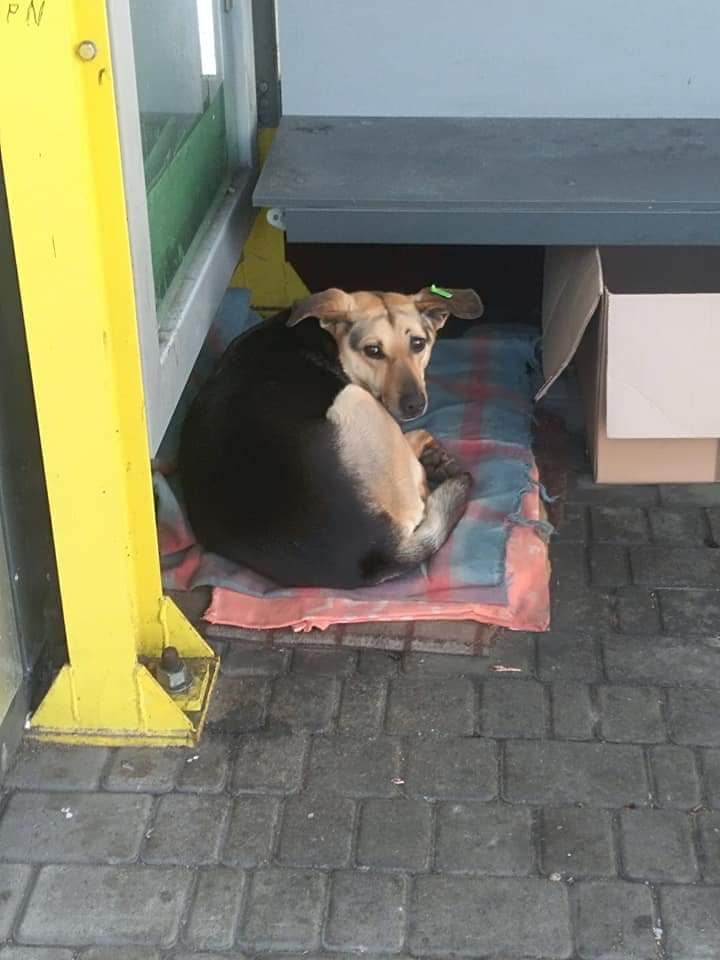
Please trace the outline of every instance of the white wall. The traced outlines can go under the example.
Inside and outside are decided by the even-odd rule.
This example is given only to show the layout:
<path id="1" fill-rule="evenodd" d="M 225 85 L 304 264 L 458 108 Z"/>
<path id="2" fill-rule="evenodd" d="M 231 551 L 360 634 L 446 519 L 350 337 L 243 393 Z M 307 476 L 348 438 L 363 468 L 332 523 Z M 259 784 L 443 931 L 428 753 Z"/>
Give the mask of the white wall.
<path id="1" fill-rule="evenodd" d="M 720 117 L 720 0 L 278 0 L 278 9 L 284 114 L 407 116 L 698 117 Z"/>
<path id="2" fill-rule="evenodd" d="M 187 114 L 193 115 L 202 113 L 204 107 L 200 40 L 197 9 L 195 0 L 132 0 L 130 5 L 139 106 L 141 112 Z"/>

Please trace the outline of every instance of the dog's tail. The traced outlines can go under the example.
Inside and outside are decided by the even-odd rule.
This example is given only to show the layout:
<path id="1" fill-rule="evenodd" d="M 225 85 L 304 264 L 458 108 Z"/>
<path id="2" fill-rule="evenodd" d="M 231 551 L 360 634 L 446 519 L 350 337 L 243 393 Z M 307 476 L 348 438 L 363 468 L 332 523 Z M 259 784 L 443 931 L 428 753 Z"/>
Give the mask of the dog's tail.
<path id="1" fill-rule="evenodd" d="M 473 481 L 469 473 L 459 473 L 445 480 L 431 492 L 427 499 L 425 514 L 421 522 L 410 535 L 399 544 L 397 557 L 405 567 L 415 567 L 426 561 L 443 546 L 466 509 Z"/>

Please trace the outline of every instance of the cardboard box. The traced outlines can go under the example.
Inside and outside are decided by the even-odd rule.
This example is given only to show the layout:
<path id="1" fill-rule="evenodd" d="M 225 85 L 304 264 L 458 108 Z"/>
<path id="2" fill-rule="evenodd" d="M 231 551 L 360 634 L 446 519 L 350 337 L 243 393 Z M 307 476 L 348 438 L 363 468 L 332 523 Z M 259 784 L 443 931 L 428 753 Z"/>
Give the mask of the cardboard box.
<path id="1" fill-rule="evenodd" d="M 610 248 L 547 248 L 543 300 L 543 363 L 546 382 L 538 394 L 539 399 L 575 356 L 584 404 L 588 438 L 597 482 L 615 483 L 702 482 L 720 481 L 720 248 Z"/>

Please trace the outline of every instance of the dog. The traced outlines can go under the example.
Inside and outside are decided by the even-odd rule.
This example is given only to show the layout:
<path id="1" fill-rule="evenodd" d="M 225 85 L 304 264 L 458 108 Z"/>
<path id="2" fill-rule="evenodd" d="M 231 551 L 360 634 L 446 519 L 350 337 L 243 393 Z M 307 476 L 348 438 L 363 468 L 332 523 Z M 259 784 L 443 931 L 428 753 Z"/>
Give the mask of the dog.
<path id="1" fill-rule="evenodd" d="M 409 572 L 430 558 L 445 542 L 466 508 L 473 481 L 424 429 L 403 433 L 397 421 L 408 422 L 424 414 L 428 401 L 424 375 L 438 333 L 450 315 L 471 320 L 482 316 L 482 302 L 474 290 L 448 290 L 441 296 L 428 287 L 413 295 L 363 291 L 352 293 L 333 288 L 311 295 L 235 339 L 195 398 L 182 429 L 179 468 L 189 520 L 195 536 L 204 547 L 284 587 L 363 588 Z"/>

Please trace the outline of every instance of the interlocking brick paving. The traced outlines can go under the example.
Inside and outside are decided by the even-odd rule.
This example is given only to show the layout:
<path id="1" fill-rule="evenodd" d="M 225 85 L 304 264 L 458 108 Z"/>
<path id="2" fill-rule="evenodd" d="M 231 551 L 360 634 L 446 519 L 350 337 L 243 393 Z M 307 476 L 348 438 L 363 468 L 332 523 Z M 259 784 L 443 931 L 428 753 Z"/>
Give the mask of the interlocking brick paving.
<path id="1" fill-rule="evenodd" d="M 717 488 L 595 487 L 587 476 L 564 472 L 561 502 L 553 507 L 553 627 L 546 635 L 488 633 L 470 624 L 343 628 L 313 648 L 304 636 L 233 631 L 215 640 L 222 655 L 221 677 L 206 736 L 197 750 L 104 750 L 24 744 L 4 784 L 0 828 L 0 960 L 219 960 L 253 956 L 475 958 L 502 960 L 713 960 L 720 955 L 720 554 L 717 546 L 720 494 Z M 437 652 L 413 647 L 413 637 Z"/>

